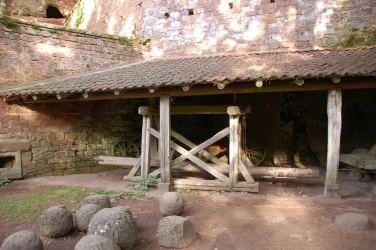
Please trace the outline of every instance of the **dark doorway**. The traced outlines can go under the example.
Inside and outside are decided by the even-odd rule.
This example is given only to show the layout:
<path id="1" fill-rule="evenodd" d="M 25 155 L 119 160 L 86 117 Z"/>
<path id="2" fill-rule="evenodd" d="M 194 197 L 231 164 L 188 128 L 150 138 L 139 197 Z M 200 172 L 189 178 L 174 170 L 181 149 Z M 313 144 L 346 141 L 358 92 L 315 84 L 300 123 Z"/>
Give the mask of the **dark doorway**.
<path id="1" fill-rule="evenodd" d="M 0 168 L 12 168 L 13 166 L 14 157 L 8 156 L 10 157 L 0 157 Z"/>
<path id="2" fill-rule="evenodd" d="M 60 11 L 59 10 L 59 9 L 53 6 L 48 6 L 46 9 L 46 17 L 49 18 L 64 18 L 64 17 Z"/>

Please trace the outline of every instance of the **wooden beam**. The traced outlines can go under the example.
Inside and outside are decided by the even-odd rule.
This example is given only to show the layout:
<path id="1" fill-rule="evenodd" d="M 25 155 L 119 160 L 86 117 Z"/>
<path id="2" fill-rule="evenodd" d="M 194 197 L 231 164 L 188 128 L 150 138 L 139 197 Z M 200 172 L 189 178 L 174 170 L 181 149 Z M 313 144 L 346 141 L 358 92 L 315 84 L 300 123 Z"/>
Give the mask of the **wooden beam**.
<path id="1" fill-rule="evenodd" d="M 142 130 L 141 147 L 141 177 L 145 180 L 147 179 L 150 167 L 150 135 L 149 130 L 151 122 L 151 116 L 149 115 L 144 115 L 143 118 Z"/>
<path id="2" fill-rule="evenodd" d="M 185 144 L 187 146 L 192 149 L 197 147 L 198 146 L 180 134 L 173 130 L 171 132 L 172 137 L 176 138 L 177 139 L 181 142 Z M 216 157 L 212 155 L 208 152 L 204 150 L 203 151 L 203 157 L 204 157 L 209 160 L 213 162 L 213 163 L 222 164 L 223 162 L 219 159 Z M 173 163 L 172 165 L 174 165 Z"/>
<path id="3" fill-rule="evenodd" d="M 229 172 L 230 183 L 234 185 L 235 184 L 237 183 L 238 179 L 239 160 L 240 154 L 240 148 L 239 125 L 239 119 L 240 111 L 239 107 L 235 106 L 230 106 L 232 107 L 228 107 L 227 112 L 229 116 L 230 129 L 229 152 L 229 161 L 230 165 Z"/>
<path id="4" fill-rule="evenodd" d="M 244 164 L 239 158 L 239 169 L 241 173 L 245 180 L 249 183 L 255 183 L 255 181 Z"/>
<path id="5" fill-rule="evenodd" d="M 341 127 L 342 121 L 341 117 L 342 101 L 342 91 L 339 89 L 328 90 L 327 114 L 328 112 L 328 137 L 327 160 L 327 170 L 326 175 L 324 195 L 327 197 L 340 197 L 340 193 L 338 179 L 338 171 L 340 152 L 340 145 Z"/>
<path id="6" fill-rule="evenodd" d="M 227 183 L 229 182 L 229 178 L 216 170 L 216 169 L 201 160 L 182 147 L 171 141 L 170 143 L 172 148 L 173 148 L 177 151 L 183 155 L 185 155 L 188 159 L 201 168 L 208 172 L 215 177 L 222 181 Z M 154 129 L 150 128 L 150 133 L 154 136 L 158 138 L 159 138 L 163 135 L 161 135 L 156 131 Z M 161 170 L 162 172 L 160 173 L 163 173 L 163 169 Z"/>
<path id="7" fill-rule="evenodd" d="M 199 84 L 195 85 L 188 91 L 184 91 L 179 87 L 168 87 L 162 88 L 152 94 L 149 93 L 147 89 L 130 90 L 123 92 L 116 96 L 111 92 L 92 92 L 88 98 L 83 98 L 81 94 L 74 97 L 61 100 L 57 100 L 55 95 L 51 97 L 47 96 L 43 99 L 32 100 L 30 97 L 22 102 L 27 103 L 55 102 L 76 101 L 104 100 L 115 99 L 142 98 L 160 97 L 164 95 L 177 96 L 193 96 L 208 95 L 225 94 L 248 93 L 282 92 L 301 91 L 314 91 L 327 90 L 335 88 L 346 89 L 372 89 L 376 88 L 376 79 L 366 79 L 354 80 L 354 78 L 349 78 L 341 80 L 341 83 L 334 83 L 329 79 L 306 79 L 304 85 L 298 86 L 294 84 L 290 84 L 291 80 L 280 80 L 272 81 L 271 84 L 266 85 L 261 88 L 256 87 L 255 85 L 248 82 L 234 83 L 230 84 L 220 91 L 217 87 L 213 87 L 212 84 Z M 18 96 L 18 99 L 22 99 L 22 96 Z"/>
<path id="8" fill-rule="evenodd" d="M 103 156 L 101 155 L 97 157 L 94 160 L 98 162 L 99 165 L 122 166 L 135 166 L 139 160 L 140 158 L 121 157 L 109 156 Z M 159 167 L 160 163 L 159 164 L 159 160 L 152 159 L 150 163 L 151 166 L 155 167 Z"/>
<path id="9" fill-rule="evenodd" d="M 196 154 L 207 147 L 216 142 L 229 135 L 230 129 L 231 128 L 225 128 L 216 134 L 212 137 L 205 141 L 189 151 L 189 153 L 193 155 Z M 182 155 L 180 156 L 174 160 L 172 165 L 175 165 L 188 158 L 184 155 Z M 181 137 L 183 136 L 178 136 L 178 134 L 174 133 L 174 137 L 180 141 L 182 142 L 185 140 Z M 208 154 L 210 155 L 211 154 L 207 153 Z M 208 156 L 209 158 L 211 157 L 209 156 Z M 220 163 L 218 162 L 217 162 L 215 163 Z"/>
<path id="10" fill-rule="evenodd" d="M 171 105 L 170 100 L 170 96 L 166 95 L 160 97 L 160 127 L 159 150 L 160 157 L 161 179 L 162 184 L 159 189 L 164 191 L 169 190 L 169 186 L 171 181 L 170 156 L 170 131 L 171 127 L 170 116 Z M 152 128 L 148 129 L 151 130 Z"/>

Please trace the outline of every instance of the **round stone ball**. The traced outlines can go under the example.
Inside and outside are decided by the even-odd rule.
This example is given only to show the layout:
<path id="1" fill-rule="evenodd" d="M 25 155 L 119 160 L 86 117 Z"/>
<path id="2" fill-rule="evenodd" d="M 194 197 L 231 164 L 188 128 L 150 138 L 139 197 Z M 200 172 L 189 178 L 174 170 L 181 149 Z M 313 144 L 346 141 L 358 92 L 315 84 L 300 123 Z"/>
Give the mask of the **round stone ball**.
<path id="1" fill-rule="evenodd" d="M 42 234 L 48 237 L 55 238 L 63 236 L 69 233 L 73 226 L 73 216 L 71 212 L 67 210 L 66 206 L 54 206 L 44 211 L 40 218 L 40 226 Z"/>
<path id="2" fill-rule="evenodd" d="M 78 210 L 77 211 L 75 215 L 75 220 L 77 229 L 83 232 L 87 232 L 88 226 L 91 219 L 97 212 L 101 210 L 101 208 L 99 205 L 93 204 L 85 204 Z"/>
<path id="3" fill-rule="evenodd" d="M 119 206 L 111 208 L 106 208 L 101 210 L 94 215 L 89 224 L 88 231 L 88 236 L 93 234 L 102 236 L 110 239 L 122 249 L 132 249 L 136 242 L 136 224 L 134 218 L 132 214 L 127 207 Z"/>
<path id="4" fill-rule="evenodd" d="M 22 230 L 11 235 L 5 239 L 0 248 L 0 250 L 43 250 L 43 245 L 39 237 L 35 233 L 28 230 Z"/>
<path id="5" fill-rule="evenodd" d="M 86 204 L 94 204 L 99 205 L 102 209 L 105 208 L 111 208 L 110 197 L 106 195 L 93 195 L 86 197 L 83 202 L 84 206 Z"/>
<path id="6" fill-rule="evenodd" d="M 120 250 L 120 247 L 117 245 L 111 240 L 105 237 L 98 235 L 86 235 L 88 236 L 84 236 L 77 244 L 76 243 L 75 250 Z"/>
<path id="7" fill-rule="evenodd" d="M 162 195 L 162 196 L 159 201 L 159 205 L 160 211 L 162 214 L 166 216 L 177 215 L 181 214 L 183 211 L 185 206 L 185 202 L 183 198 L 182 194 L 181 194 L 177 192 L 167 192 Z"/>

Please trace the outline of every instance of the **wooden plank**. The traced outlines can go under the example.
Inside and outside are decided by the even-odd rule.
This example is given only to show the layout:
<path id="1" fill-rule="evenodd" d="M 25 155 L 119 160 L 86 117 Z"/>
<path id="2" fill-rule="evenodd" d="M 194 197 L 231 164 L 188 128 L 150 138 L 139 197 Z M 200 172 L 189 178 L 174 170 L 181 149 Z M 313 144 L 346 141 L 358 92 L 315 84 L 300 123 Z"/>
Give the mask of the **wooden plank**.
<path id="1" fill-rule="evenodd" d="M 101 155 L 93 159 L 97 161 L 99 165 L 119 166 L 132 166 L 136 165 L 139 158 L 122 157 L 108 156 L 103 156 Z M 160 163 L 159 160 L 151 159 L 150 165 L 154 167 L 159 167 Z"/>
<path id="2" fill-rule="evenodd" d="M 170 96 L 166 95 L 160 97 L 160 128 L 159 147 L 160 160 L 161 176 L 161 183 L 170 183 L 171 181 L 170 156 L 170 131 L 171 127 L 170 118 L 170 108 L 171 110 Z"/>
<path id="3" fill-rule="evenodd" d="M 232 107 L 228 107 L 227 111 L 230 116 L 230 130 L 229 151 L 229 164 L 230 162 L 229 173 L 230 183 L 234 184 L 237 183 L 238 178 L 239 158 L 240 141 L 239 132 L 239 120 L 240 110 L 238 107 L 234 106 Z"/>
<path id="4" fill-rule="evenodd" d="M 251 175 L 250 174 L 244 163 L 239 158 L 239 169 L 241 173 L 245 180 L 249 183 L 255 183 L 255 181 Z"/>
<path id="5" fill-rule="evenodd" d="M 146 89 L 142 89 L 123 91 L 117 96 L 110 92 L 90 93 L 89 98 L 83 98 L 82 94 L 78 94 L 69 99 L 57 100 L 55 95 L 42 99 L 34 100 L 30 97 L 23 101 L 26 103 L 58 102 L 75 101 L 106 100 L 114 99 L 137 98 L 145 98 L 158 97 L 163 95 L 178 96 L 195 96 L 208 95 L 223 94 L 246 93 L 282 92 L 309 91 L 315 91 L 326 90 L 334 88 L 349 89 L 372 89 L 376 88 L 376 81 L 372 79 L 360 79 L 354 80 L 354 78 L 347 78 L 349 79 L 342 78 L 341 83 L 334 83 L 329 79 L 305 79 L 304 85 L 300 86 L 293 84 L 286 84 L 291 82 L 291 80 L 272 81 L 272 83 L 259 88 L 248 82 L 246 83 L 232 83 L 220 90 L 219 89 L 208 84 L 204 85 L 195 85 L 188 91 L 184 91 L 179 87 L 170 87 L 162 88 L 152 94 Z M 22 99 L 22 96 L 18 96 L 19 99 Z"/>
<path id="6" fill-rule="evenodd" d="M 190 160 L 201 168 L 208 172 L 220 180 L 224 182 L 229 182 L 229 178 L 221 173 L 215 170 L 213 167 L 197 158 L 197 157 L 193 155 L 188 151 L 175 143 L 171 141 L 170 143 L 172 148 L 173 148 L 177 151 L 183 155 L 184 155 Z M 158 132 L 151 128 L 150 129 L 150 133 L 157 138 L 161 137 L 160 136 Z"/>
<path id="7" fill-rule="evenodd" d="M 138 171 L 141 167 L 141 158 L 139 158 L 136 163 L 131 170 L 128 175 L 128 177 L 133 177 Z"/>
<path id="8" fill-rule="evenodd" d="M 180 134 L 173 130 L 171 130 L 171 136 L 177 139 L 181 142 L 185 144 L 187 146 L 192 149 L 198 146 Z M 216 157 L 212 155 L 208 152 L 204 150 L 202 150 L 203 156 L 214 163 L 220 164 L 223 163 L 221 160 Z M 172 164 L 173 166 L 177 164 L 175 161 Z"/>
<path id="9" fill-rule="evenodd" d="M 229 134 L 230 130 L 230 128 L 225 128 L 204 142 L 195 147 L 189 151 L 189 153 L 194 155 L 214 143 L 225 137 Z M 186 159 L 187 159 L 187 157 L 183 155 L 181 155 L 172 162 L 173 166 L 181 162 Z M 178 140 L 186 144 L 187 140 L 182 136 L 181 136 L 175 132 L 171 134 Z M 218 159 L 219 160 L 214 162 L 220 164 L 224 163 Z M 210 155 L 208 152 L 207 155 L 209 154 Z"/>
<path id="10" fill-rule="evenodd" d="M 227 114 L 227 105 L 174 105 L 172 106 L 171 107 L 171 115 L 200 115 L 221 114 Z M 139 114 L 145 113 L 146 110 L 150 115 L 159 115 L 159 110 L 155 108 L 149 107 L 140 107 L 139 110 Z M 252 106 L 249 105 L 245 106 L 243 112 L 247 114 L 251 114 L 251 107 Z"/>
<path id="11" fill-rule="evenodd" d="M 341 127 L 342 123 L 341 119 L 342 99 L 342 91 L 338 89 L 328 90 L 328 101 L 327 105 L 328 121 L 328 135 L 327 164 L 327 168 L 324 194 L 328 197 L 339 197 L 338 171 L 340 151 L 340 145 Z"/>
<path id="12" fill-rule="evenodd" d="M 142 130 L 141 147 L 141 177 L 145 179 L 146 180 L 147 179 L 150 167 L 150 135 L 149 131 L 151 120 L 151 116 L 147 115 L 144 115 L 143 118 Z"/>
<path id="13" fill-rule="evenodd" d="M 193 178 L 189 179 L 173 179 L 172 182 L 173 187 L 179 189 L 185 188 L 201 190 L 210 190 L 225 191 L 258 192 L 259 190 L 259 183 L 255 183 L 251 184 L 246 182 L 239 182 L 234 185 L 216 180 L 206 180 L 198 178 Z"/>

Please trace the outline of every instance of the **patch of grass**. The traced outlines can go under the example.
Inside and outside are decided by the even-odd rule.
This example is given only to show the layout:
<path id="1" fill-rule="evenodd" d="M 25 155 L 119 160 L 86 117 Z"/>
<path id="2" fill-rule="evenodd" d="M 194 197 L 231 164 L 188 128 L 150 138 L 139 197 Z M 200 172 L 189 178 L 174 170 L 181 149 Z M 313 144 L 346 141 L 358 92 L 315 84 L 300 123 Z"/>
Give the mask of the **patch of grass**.
<path id="1" fill-rule="evenodd" d="M 19 24 L 16 22 L 10 19 L 1 19 L 0 22 L 2 24 L 7 28 L 11 29 L 15 29 L 19 27 Z"/>
<path id="2" fill-rule="evenodd" d="M 83 198 L 90 194 L 89 190 L 76 187 L 41 187 L 31 194 L 0 198 L 0 219 L 8 218 L 15 223 L 19 224 L 25 222 L 36 222 L 44 210 L 51 206 L 65 204 L 63 205 L 73 204 L 73 210 L 80 207 L 82 202 Z"/>
<path id="3" fill-rule="evenodd" d="M 7 179 L 1 179 L 0 182 L 0 186 L 9 185 L 7 184 L 11 183 L 11 180 L 6 178 Z"/>
<path id="4" fill-rule="evenodd" d="M 135 186 L 135 189 L 139 191 L 148 191 L 148 186 L 149 184 L 154 182 L 155 181 L 155 177 L 149 174 L 147 179 L 145 181 L 142 177 L 139 181 Z"/>
<path id="5" fill-rule="evenodd" d="M 178 192 L 185 194 L 186 195 L 194 195 L 196 196 L 200 194 L 199 191 L 195 190 L 193 190 L 186 188 L 187 189 L 182 189 Z"/>
<path id="6" fill-rule="evenodd" d="M 213 195 L 219 195 L 219 191 L 215 190 L 213 190 L 209 192 Z"/>
<path id="7" fill-rule="evenodd" d="M 97 190 L 95 193 L 99 195 L 106 195 L 113 194 L 116 192 L 103 189 L 99 189 L 101 190 Z"/>
<path id="8" fill-rule="evenodd" d="M 57 30 L 51 30 L 53 29 L 47 31 L 51 34 L 57 34 L 57 35 L 61 33 Z"/>

